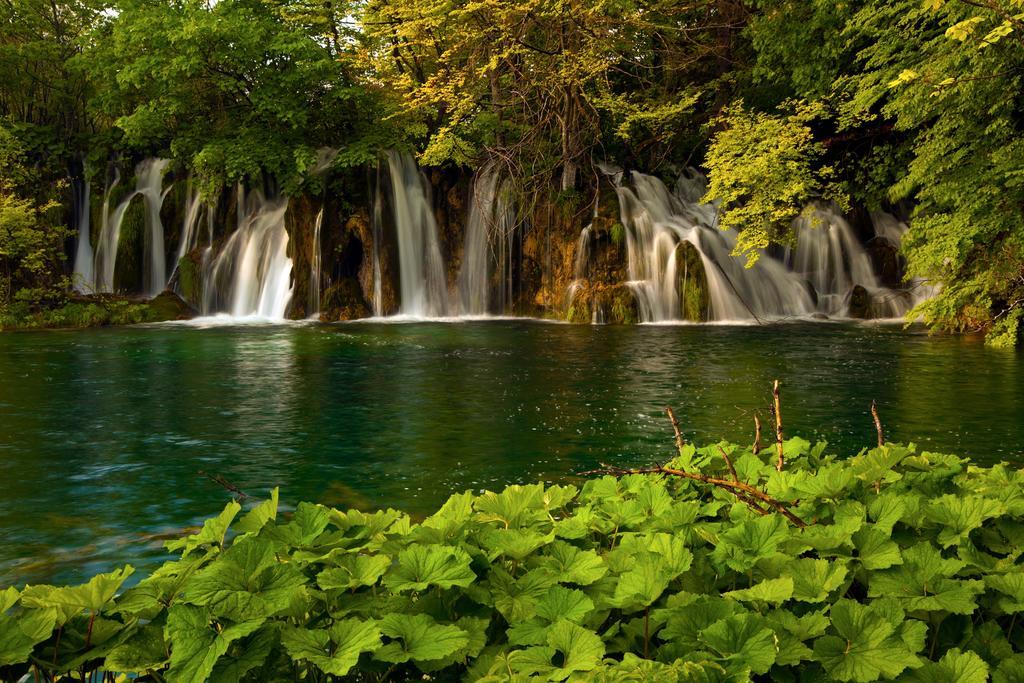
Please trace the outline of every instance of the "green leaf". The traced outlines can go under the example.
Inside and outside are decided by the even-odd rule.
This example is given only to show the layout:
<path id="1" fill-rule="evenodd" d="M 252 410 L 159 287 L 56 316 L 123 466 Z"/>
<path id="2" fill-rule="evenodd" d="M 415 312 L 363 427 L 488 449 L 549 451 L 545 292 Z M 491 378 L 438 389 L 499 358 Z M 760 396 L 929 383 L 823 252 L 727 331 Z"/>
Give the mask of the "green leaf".
<path id="1" fill-rule="evenodd" d="M 447 589 L 456 586 L 465 587 L 472 583 L 476 576 L 470 568 L 471 559 L 465 551 L 455 547 L 414 545 L 401 551 L 398 556 L 398 562 L 385 577 L 384 584 L 393 591 L 423 591 L 432 585 Z"/>
<path id="2" fill-rule="evenodd" d="M 376 651 L 375 658 L 388 663 L 402 663 L 412 660 L 437 660 L 448 656 L 469 644 L 469 634 L 455 625 L 439 625 L 430 616 L 423 614 L 388 614 L 380 621 L 380 632 L 393 640 Z"/>
<path id="3" fill-rule="evenodd" d="M 346 554 L 337 559 L 338 566 L 326 569 L 317 576 L 317 583 L 323 590 L 338 589 L 348 589 L 374 585 L 391 565 L 391 559 L 385 555 Z"/>
<path id="4" fill-rule="evenodd" d="M 179 604 L 169 608 L 165 633 L 165 637 L 171 647 L 170 667 L 166 676 L 168 683 L 196 683 L 207 679 L 220 657 L 226 653 L 231 643 L 252 633 L 264 623 L 263 619 L 245 621 L 217 630 L 211 624 L 209 612 L 201 607 Z"/>
<path id="5" fill-rule="evenodd" d="M 937 538 L 943 548 L 966 541 L 970 532 L 980 527 L 986 520 L 1005 514 L 1006 507 L 1000 502 L 977 496 L 964 496 L 949 494 L 935 500 L 925 508 L 925 517 L 929 520 L 944 526 Z"/>
<path id="6" fill-rule="evenodd" d="M 514 485 L 508 487 L 500 493 L 486 492 L 476 499 L 474 506 L 478 513 L 477 518 L 484 522 L 500 522 L 507 528 L 523 528 L 548 519 L 544 496 L 544 487 L 540 484 L 526 486 Z"/>
<path id="7" fill-rule="evenodd" d="M 793 561 L 788 565 L 787 572 L 792 578 L 793 590 L 792 595 L 794 599 L 811 603 L 819 603 L 825 601 L 830 593 L 841 586 L 846 579 L 847 571 L 845 564 L 837 560 L 830 561 L 822 559 L 801 558 Z"/>
<path id="8" fill-rule="evenodd" d="M 723 597 L 743 602 L 753 601 L 762 602 L 778 605 L 794 596 L 794 577 L 784 577 L 782 578 L 764 580 L 748 588 L 723 593 Z"/>
<path id="9" fill-rule="evenodd" d="M 509 660 L 512 667 L 521 674 L 540 674 L 552 681 L 564 680 L 576 672 L 589 672 L 597 667 L 605 653 L 604 644 L 599 636 L 594 632 L 567 621 L 562 620 L 553 625 L 547 635 L 547 646 L 535 647 L 513 653 Z M 552 662 L 557 653 L 561 653 L 561 662 L 557 665 Z"/>
<path id="10" fill-rule="evenodd" d="M 556 541 L 545 548 L 541 561 L 542 565 L 552 570 L 560 582 L 584 586 L 592 584 L 602 578 L 607 572 L 607 568 L 601 557 L 593 550 L 581 550 L 570 544 L 562 541 Z"/>
<path id="11" fill-rule="evenodd" d="M 147 624 L 138 630 L 124 642 L 109 651 L 104 661 L 104 667 L 110 671 L 114 671 L 122 673 L 143 673 L 151 669 L 159 669 L 167 662 L 168 658 L 163 627 L 152 624 Z"/>
<path id="12" fill-rule="evenodd" d="M 788 538 L 789 532 L 786 520 L 779 515 L 765 515 L 733 527 L 720 534 L 719 543 L 710 556 L 718 564 L 726 566 L 735 571 L 746 572 L 760 559 L 775 552 L 779 544 Z"/>
<path id="13" fill-rule="evenodd" d="M 497 610 L 511 623 L 527 620 L 535 614 L 537 603 L 557 582 L 558 576 L 546 568 L 533 569 L 517 579 L 500 567 L 496 567 L 491 570 L 487 583 L 490 593 L 490 597 Z"/>
<path id="14" fill-rule="evenodd" d="M 654 553 L 643 552 L 636 555 L 634 567 L 620 576 L 610 604 L 628 611 L 632 611 L 646 607 L 656 601 L 668 587 L 671 577 L 661 556 Z"/>
<path id="15" fill-rule="evenodd" d="M 984 579 L 985 585 L 1001 594 L 998 600 L 998 607 L 1007 614 L 1013 614 L 1024 611 L 1024 572 L 1014 572 L 1009 574 L 999 575 L 987 575 Z"/>
<path id="16" fill-rule="evenodd" d="M 895 637 L 895 628 L 886 618 L 869 607 L 845 599 L 839 601 L 832 607 L 831 614 L 832 625 L 838 636 L 829 635 L 817 639 L 814 644 L 814 658 L 823 665 L 829 676 L 837 680 L 863 683 L 876 680 L 880 677 L 894 678 L 908 668 L 916 668 L 921 662 L 900 638 Z"/>
<path id="17" fill-rule="evenodd" d="M 175 540 L 165 542 L 165 548 L 173 552 L 181 550 L 183 556 L 187 556 L 196 549 L 202 546 L 212 544 L 223 546 L 228 528 L 241 508 L 239 503 L 233 500 L 227 504 L 222 512 L 215 518 L 206 520 L 198 533 Z"/>
<path id="18" fill-rule="evenodd" d="M 772 631 L 764 626 L 764 621 L 756 615 L 747 613 L 725 618 L 704 629 L 701 635 L 702 642 L 722 660 L 744 667 L 755 673 L 764 674 L 769 670 L 776 660 L 777 652 Z"/>
<path id="19" fill-rule="evenodd" d="M 870 526 L 857 531 L 853 536 L 854 546 L 857 550 L 857 558 L 865 569 L 871 570 L 884 569 L 903 563 L 899 548 L 896 543 L 890 540 L 889 536 L 879 530 L 874 526 Z"/>
<path id="20" fill-rule="evenodd" d="M 271 492 L 271 497 L 252 508 L 238 523 L 235 528 L 238 533 L 257 533 L 269 521 L 275 520 L 278 512 L 279 490 L 276 486 Z"/>
<path id="21" fill-rule="evenodd" d="M 344 619 L 336 622 L 327 629 L 307 629 L 287 626 L 281 633 L 282 642 L 292 658 L 308 661 L 325 673 L 336 676 L 345 676 L 357 663 L 362 652 L 375 652 L 381 645 L 380 637 L 381 631 L 374 620 Z"/>
<path id="22" fill-rule="evenodd" d="M 937 549 L 926 543 L 919 543 L 903 552 L 904 565 L 874 573 L 869 581 L 869 597 L 898 597 L 906 610 L 947 611 L 956 614 L 971 614 L 976 607 L 975 597 L 985 589 L 981 581 L 958 580 L 950 578 L 965 565 L 961 560 L 943 558 Z"/>
<path id="23" fill-rule="evenodd" d="M 931 683 L 986 683 L 988 679 L 988 665 L 974 652 L 961 652 L 957 647 L 948 651 L 939 662 L 927 662 L 919 669 L 911 673 L 907 680 Z"/>
<path id="24" fill-rule="evenodd" d="M 0 666 L 23 663 L 29 659 L 29 655 L 37 644 L 49 639 L 58 620 L 57 609 L 30 609 L 15 615 L 0 614 Z"/>
<path id="25" fill-rule="evenodd" d="M 594 602 L 581 591 L 576 589 L 568 589 L 561 586 L 553 586 L 538 602 L 536 608 L 536 614 L 550 622 L 554 622 L 563 619 L 579 624 L 594 608 Z"/>
<path id="26" fill-rule="evenodd" d="M 84 611 L 97 612 L 101 610 L 112 600 L 123 583 L 134 571 L 130 565 L 119 570 L 94 576 L 84 585 L 71 587 L 53 588 L 46 586 L 33 586 L 25 588 L 21 597 L 22 605 L 39 608 L 52 607 L 61 610 L 68 616 Z"/>

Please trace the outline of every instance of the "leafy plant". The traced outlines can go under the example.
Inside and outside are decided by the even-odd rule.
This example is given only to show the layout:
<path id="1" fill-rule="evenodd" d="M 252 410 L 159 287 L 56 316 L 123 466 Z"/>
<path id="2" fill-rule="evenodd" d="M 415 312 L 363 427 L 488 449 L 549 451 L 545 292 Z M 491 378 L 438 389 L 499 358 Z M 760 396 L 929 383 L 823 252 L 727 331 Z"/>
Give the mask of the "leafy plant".
<path id="1" fill-rule="evenodd" d="M 301 503 L 288 519 L 278 513 L 278 491 L 246 512 L 234 501 L 197 533 L 166 544 L 179 555 L 127 590 L 130 567 L 70 588 L 35 586 L 0 591 L 0 679 L 110 680 L 120 672 L 142 681 L 345 680 L 619 681 L 831 680 L 1012 681 L 1024 670 L 1024 633 L 1013 627 L 1024 607 L 1024 474 L 1003 465 L 983 469 L 962 458 L 888 444 L 843 460 L 799 438 L 784 443 L 785 468 L 776 469 L 776 454 L 725 444 L 700 449 L 686 444 L 664 469 L 701 475 L 695 478 L 646 473 L 599 477 L 573 485 L 516 485 L 499 492 L 457 494 L 420 524 L 394 509 L 367 513 Z M 743 497 L 742 482 L 781 507 L 760 506 Z M 734 482 L 732 488 L 707 484 L 711 480 Z"/>

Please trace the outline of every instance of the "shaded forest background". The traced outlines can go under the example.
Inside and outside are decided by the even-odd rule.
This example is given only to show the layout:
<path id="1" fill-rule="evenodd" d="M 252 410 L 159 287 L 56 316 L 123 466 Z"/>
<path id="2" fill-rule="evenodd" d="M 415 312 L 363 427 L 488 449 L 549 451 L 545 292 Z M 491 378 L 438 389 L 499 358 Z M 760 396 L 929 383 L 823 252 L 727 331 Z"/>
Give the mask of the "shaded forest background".
<path id="1" fill-rule="evenodd" d="M 1024 0 L 874 0 L 852 4 L 821 0 L 472 0 L 372 0 L 368 2 L 281 0 L 0 0 L 0 307 L 46 308 L 61 302 L 70 288 L 70 179 L 101 170 L 109 160 L 163 156 L 186 168 L 210 196 L 237 182 L 257 183 L 269 178 L 291 195 L 318 181 L 310 173 L 323 146 L 339 150 L 334 168 L 365 184 L 365 169 L 390 148 L 414 150 L 423 166 L 475 168 L 498 163 L 523 195 L 571 204 L 586 202 L 581 190 L 605 162 L 656 173 L 697 166 L 709 175 L 708 199 L 722 201 L 722 225 L 741 231 L 736 253 L 754 262 L 761 248 L 791 241 L 790 222 L 815 197 L 874 208 L 901 204 L 914 213 L 903 247 L 908 276 L 941 284 L 941 293 L 914 312 L 938 329 L 985 333 L 993 345 L 1018 344 L 1024 311 Z"/>

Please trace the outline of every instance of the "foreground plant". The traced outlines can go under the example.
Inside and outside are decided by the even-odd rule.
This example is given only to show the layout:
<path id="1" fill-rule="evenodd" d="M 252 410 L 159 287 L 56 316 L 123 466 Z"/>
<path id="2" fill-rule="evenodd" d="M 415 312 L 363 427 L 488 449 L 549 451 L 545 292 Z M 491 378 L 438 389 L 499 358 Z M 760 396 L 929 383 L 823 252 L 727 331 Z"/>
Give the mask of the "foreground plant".
<path id="1" fill-rule="evenodd" d="M 124 587 L 132 568 L 97 576 L 84 586 L 8 588 L 0 594 L 0 679 L 10 680 L 115 680 L 115 674 L 133 674 L 141 681 L 344 680 L 566 680 L 607 681 L 829 680 L 1024 681 L 1024 629 L 1015 626 L 1024 605 L 1024 485 L 1021 473 L 1002 465 L 982 469 L 959 457 L 917 451 L 914 446 L 883 445 L 843 460 L 797 437 L 765 451 L 722 443 L 701 449 L 679 442 L 679 455 L 663 467 L 745 485 L 777 502 L 804 526 L 759 499 L 698 479 L 654 473 L 595 478 L 576 486 L 512 486 L 499 493 L 457 494 L 420 524 L 394 509 L 370 514 L 302 503 L 285 519 L 278 515 L 278 491 L 243 514 L 234 500 L 198 532 L 167 544 L 178 556 L 132 587 Z"/>

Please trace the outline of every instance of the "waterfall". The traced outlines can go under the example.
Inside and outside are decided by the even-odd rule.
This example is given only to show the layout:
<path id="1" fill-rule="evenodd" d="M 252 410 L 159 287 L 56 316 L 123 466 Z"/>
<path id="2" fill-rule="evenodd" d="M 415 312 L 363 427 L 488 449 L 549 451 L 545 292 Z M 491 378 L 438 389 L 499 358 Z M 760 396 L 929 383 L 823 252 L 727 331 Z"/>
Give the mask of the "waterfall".
<path id="1" fill-rule="evenodd" d="M 321 289 L 321 231 L 324 209 L 323 205 L 317 214 L 314 225 L 313 246 L 311 257 L 311 267 L 309 291 L 310 300 L 309 305 L 309 312 L 310 316 L 317 316 L 320 311 Z"/>
<path id="2" fill-rule="evenodd" d="M 415 317 L 437 317 L 448 313 L 448 300 L 445 273 L 438 238 L 438 228 L 432 211 L 426 182 L 411 155 L 390 150 L 388 157 L 392 204 L 398 241 L 399 268 L 401 298 L 400 313 Z"/>
<path id="3" fill-rule="evenodd" d="M 74 216 L 78 233 L 73 273 L 74 271 L 74 289 L 80 293 L 91 293 L 95 288 L 94 265 L 94 254 L 91 242 L 90 228 L 91 214 L 91 184 L 86 172 L 86 177 L 80 181 L 74 181 L 73 188 Z"/>
<path id="4" fill-rule="evenodd" d="M 166 282 L 166 263 L 163 228 L 160 217 L 160 209 L 166 193 L 162 186 L 163 174 L 169 162 L 164 159 L 147 159 L 136 165 L 136 187 L 118 205 L 111 214 L 109 210 L 110 194 L 119 181 L 119 176 L 115 176 L 105 195 L 103 210 L 103 222 L 95 256 L 96 291 L 113 292 L 113 282 L 122 220 L 132 200 L 139 195 L 143 198 L 145 211 L 145 236 L 144 243 L 147 256 L 143 264 L 144 283 L 143 290 L 146 294 L 154 296 L 164 289 Z"/>
<path id="5" fill-rule="evenodd" d="M 371 221 L 372 239 L 372 271 L 373 299 L 372 303 L 374 317 L 383 317 L 383 291 L 381 257 L 381 244 L 383 237 L 383 203 L 380 188 L 378 168 L 378 182 L 373 197 L 373 213 Z"/>
<path id="6" fill-rule="evenodd" d="M 705 179 L 694 171 L 681 176 L 672 192 L 659 179 L 638 173 L 631 174 L 631 184 L 617 186 L 622 223 L 627 227 L 627 270 L 642 320 L 647 323 L 680 319 L 679 246 L 684 241 L 693 246 L 700 257 L 707 279 L 711 321 L 756 320 L 822 315 L 844 317 L 853 314 L 855 287 L 863 287 L 869 298 L 867 305 L 873 318 L 901 317 L 915 304 L 935 291 L 923 286 L 916 294 L 884 287 L 875 273 L 870 256 L 850 224 L 833 204 L 813 203 L 794 222 L 796 247 L 785 251 L 781 259 L 764 252 L 754 267 L 744 268 L 744 260 L 732 255 L 737 236 L 734 231 L 719 229 L 717 206 L 699 202 L 705 191 Z M 873 217 L 877 233 L 889 239 L 905 232 L 880 214 Z"/>
<path id="7" fill-rule="evenodd" d="M 495 166 L 487 165 L 474 176 L 467 220 L 463 257 L 458 282 L 462 314 L 478 316 L 494 312 L 504 313 L 511 304 L 513 294 L 512 271 L 512 255 L 518 219 L 514 204 L 510 201 L 511 188 L 507 180 L 503 180 Z M 496 296 L 492 296 L 491 273 L 497 281 Z"/>
<path id="8" fill-rule="evenodd" d="M 238 225 L 218 254 L 212 256 L 212 248 L 208 249 L 203 264 L 203 295 L 202 310 L 204 314 L 227 313 L 235 317 L 255 317 L 278 320 L 284 318 L 293 292 L 291 280 L 292 263 L 287 254 L 288 236 L 285 226 L 285 215 L 288 205 L 287 199 L 267 199 L 261 193 L 253 191 L 247 195 L 240 186 L 237 190 L 238 202 Z"/>
<path id="9" fill-rule="evenodd" d="M 700 256 L 708 283 L 712 321 L 761 319 L 772 317 L 809 315 L 815 311 L 813 300 L 804 282 L 787 270 L 782 263 L 764 254 L 754 268 L 745 268 L 742 260 L 731 255 L 736 241 L 736 232 L 721 230 L 717 224 L 717 207 L 695 200 L 703 194 L 704 178 L 697 173 L 681 176 L 673 193 L 657 178 L 638 173 L 632 173 L 632 186 L 617 186 L 622 224 L 626 227 L 627 267 L 631 287 L 636 295 L 641 321 L 648 322 L 675 320 L 681 318 L 678 264 L 678 247 L 683 241 L 691 244 Z"/>

